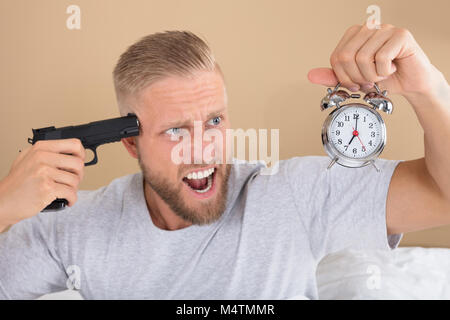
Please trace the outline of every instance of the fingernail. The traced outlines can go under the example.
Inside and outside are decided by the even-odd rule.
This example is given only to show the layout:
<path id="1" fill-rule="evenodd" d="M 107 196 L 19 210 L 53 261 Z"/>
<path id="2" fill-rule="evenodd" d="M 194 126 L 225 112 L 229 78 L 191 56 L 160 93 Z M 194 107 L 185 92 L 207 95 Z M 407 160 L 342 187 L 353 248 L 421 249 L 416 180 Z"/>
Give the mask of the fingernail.
<path id="1" fill-rule="evenodd" d="M 359 89 L 359 87 L 357 86 L 353 86 L 348 89 L 353 92 L 357 92 Z"/>

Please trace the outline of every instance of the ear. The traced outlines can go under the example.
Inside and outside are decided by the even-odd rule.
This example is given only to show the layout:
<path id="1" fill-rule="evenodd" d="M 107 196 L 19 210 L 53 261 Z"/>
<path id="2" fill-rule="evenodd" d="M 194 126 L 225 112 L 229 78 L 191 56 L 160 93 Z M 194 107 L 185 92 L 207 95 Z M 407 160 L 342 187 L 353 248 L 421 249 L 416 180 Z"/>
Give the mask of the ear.
<path id="1" fill-rule="evenodd" d="M 124 145 L 127 150 L 132 157 L 137 159 L 138 157 L 136 140 L 135 137 L 127 137 L 129 138 L 125 138 L 121 139 L 121 141 Z"/>

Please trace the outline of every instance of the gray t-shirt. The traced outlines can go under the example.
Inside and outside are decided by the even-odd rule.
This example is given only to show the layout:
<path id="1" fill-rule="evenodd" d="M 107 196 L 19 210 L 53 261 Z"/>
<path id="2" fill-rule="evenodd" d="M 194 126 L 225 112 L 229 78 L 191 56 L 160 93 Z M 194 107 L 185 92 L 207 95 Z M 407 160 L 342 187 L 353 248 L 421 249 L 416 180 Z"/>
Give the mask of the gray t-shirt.
<path id="1" fill-rule="evenodd" d="M 346 248 L 365 249 L 389 249 L 398 246 L 401 235 L 387 236 L 386 221 L 386 200 L 391 176 L 399 160 L 378 159 L 376 163 L 382 171 L 378 173 L 372 166 L 352 169 L 336 165 L 326 171 L 330 158 L 321 156 L 306 156 L 280 161 L 278 173 L 271 175 L 260 174 L 264 166 L 235 160 L 230 176 L 226 210 L 219 220 L 207 226 L 192 226 L 174 231 L 161 230 L 154 225 L 147 209 L 143 191 L 142 173 L 122 177 L 95 191 L 80 191 L 78 202 L 72 207 L 59 212 L 46 212 L 20 222 L 0 236 L 0 298 L 27 299 L 66 289 L 67 284 L 75 286 L 85 299 L 287 299 L 298 296 L 305 296 L 312 299 L 318 299 L 315 274 L 317 264 L 324 255 Z"/>

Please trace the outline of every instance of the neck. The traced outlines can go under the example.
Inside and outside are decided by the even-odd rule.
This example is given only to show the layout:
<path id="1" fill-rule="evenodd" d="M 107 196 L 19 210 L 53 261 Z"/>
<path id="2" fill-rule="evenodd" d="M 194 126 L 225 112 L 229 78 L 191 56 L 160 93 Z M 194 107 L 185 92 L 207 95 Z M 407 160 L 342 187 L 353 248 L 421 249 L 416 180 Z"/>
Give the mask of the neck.
<path id="1" fill-rule="evenodd" d="M 164 230 L 177 230 L 185 228 L 191 225 L 191 223 L 184 220 L 173 212 L 172 210 L 163 199 L 161 199 L 157 193 L 144 181 L 144 193 L 148 210 L 153 223 L 157 227 Z"/>

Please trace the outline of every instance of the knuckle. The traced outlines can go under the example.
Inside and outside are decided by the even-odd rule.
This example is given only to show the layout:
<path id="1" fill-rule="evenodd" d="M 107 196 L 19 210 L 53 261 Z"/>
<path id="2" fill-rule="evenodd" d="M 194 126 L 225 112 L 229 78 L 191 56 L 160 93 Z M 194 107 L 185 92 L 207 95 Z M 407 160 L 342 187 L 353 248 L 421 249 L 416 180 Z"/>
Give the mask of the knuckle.
<path id="1" fill-rule="evenodd" d="M 361 29 L 362 25 L 356 24 L 355 24 L 351 26 L 347 29 L 347 32 L 357 31 L 357 30 Z"/>
<path id="2" fill-rule="evenodd" d="M 86 152 L 83 145 L 81 143 L 80 146 L 80 154 L 81 154 L 83 159 L 85 159 L 86 155 Z"/>
<path id="3" fill-rule="evenodd" d="M 45 178 L 48 176 L 49 171 L 48 167 L 43 165 L 39 165 L 36 170 L 36 174 L 38 177 Z"/>
<path id="4" fill-rule="evenodd" d="M 82 159 L 78 158 L 77 159 L 77 168 L 80 173 L 82 173 L 84 170 L 84 161 Z"/>
<path id="5" fill-rule="evenodd" d="M 385 62 L 388 58 L 387 53 L 383 51 L 379 51 L 375 56 L 375 59 L 376 63 L 380 63 Z"/>
<path id="6" fill-rule="evenodd" d="M 53 182 L 49 179 L 42 179 L 42 184 L 41 182 L 40 188 L 42 195 L 46 196 L 47 195 L 51 194 L 51 193 L 53 189 Z"/>
<path id="7" fill-rule="evenodd" d="M 73 140 L 72 138 L 75 147 L 78 149 L 81 149 L 83 147 L 80 139 L 76 138 L 74 138 Z"/>
<path id="8" fill-rule="evenodd" d="M 81 177 L 77 175 L 74 177 L 74 186 L 77 190 L 81 182 Z"/>
<path id="9" fill-rule="evenodd" d="M 78 199 L 76 190 L 71 190 L 71 191 L 68 196 L 68 200 L 70 204 L 70 206 L 74 205 L 77 201 Z"/>
<path id="10" fill-rule="evenodd" d="M 43 162 L 45 157 L 45 153 L 41 150 L 37 149 L 35 149 L 33 155 L 34 161 L 39 164 Z"/>
<path id="11" fill-rule="evenodd" d="M 347 63 L 353 61 L 354 59 L 354 54 L 352 52 L 348 51 L 341 51 L 338 55 L 338 60 L 343 63 Z"/>
<path id="12" fill-rule="evenodd" d="M 368 63 L 370 59 L 370 57 L 367 53 L 363 51 L 359 51 L 356 55 L 355 59 L 357 63 L 361 63 L 360 64 L 364 63 Z"/>
<path id="13" fill-rule="evenodd" d="M 33 146 L 35 150 L 38 149 L 42 148 L 43 144 L 44 146 L 44 141 L 42 140 L 38 140 L 40 141 L 35 142 Z"/>
<path id="14" fill-rule="evenodd" d="M 394 28 L 395 27 L 391 24 L 381 24 L 380 27 L 381 25 L 381 29 L 385 29 L 386 30 Z"/>
<path id="15" fill-rule="evenodd" d="M 411 36 L 411 34 L 409 30 L 405 28 L 397 28 L 396 31 L 397 35 L 398 35 L 403 38 L 407 38 Z"/>
<path id="16" fill-rule="evenodd" d="M 75 203 L 78 199 L 76 190 L 72 190 L 71 194 L 72 202 Z"/>
<path id="17" fill-rule="evenodd" d="M 77 138 L 75 139 L 77 148 L 81 149 L 79 150 L 84 150 L 83 144 L 82 143 L 80 139 Z"/>
<path id="18" fill-rule="evenodd" d="M 330 56 L 330 62 L 331 66 L 336 66 L 338 63 L 337 55 L 338 54 L 334 53 Z"/>

